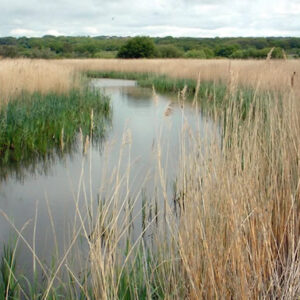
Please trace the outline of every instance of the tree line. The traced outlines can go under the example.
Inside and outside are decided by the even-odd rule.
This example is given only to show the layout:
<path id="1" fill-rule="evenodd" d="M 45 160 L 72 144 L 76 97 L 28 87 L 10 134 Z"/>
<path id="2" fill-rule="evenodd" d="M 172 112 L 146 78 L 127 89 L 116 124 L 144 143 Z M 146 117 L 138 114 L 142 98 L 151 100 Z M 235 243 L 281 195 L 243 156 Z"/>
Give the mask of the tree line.
<path id="1" fill-rule="evenodd" d="M 296 58 L 300 57 L 300 38 L 290 37 L 267 37 L 263 38 L 259 37 L 218 38 L 195 38 L 187 37 L 177 38 L 169 36 L 160 38 L 140 37 L 131 38 L 129 37 L 110 37 L 106 36 L 90 37 L 77 37 L 61 36 L 57 37 L 49 35 L 41 37 L 21 37 L 17 38 L 13 37 L 4 37 L 0 38 L 0 56 L 5 57 L 50 58 L 112 58 L 117 57 L 130 58 L 134 57 L 183 58 L 201 58 L 205 59 L 214 58 L 230 58 L 245 59 L 250 58 L 265 59 L 272 48 L 272 58 Z"/>

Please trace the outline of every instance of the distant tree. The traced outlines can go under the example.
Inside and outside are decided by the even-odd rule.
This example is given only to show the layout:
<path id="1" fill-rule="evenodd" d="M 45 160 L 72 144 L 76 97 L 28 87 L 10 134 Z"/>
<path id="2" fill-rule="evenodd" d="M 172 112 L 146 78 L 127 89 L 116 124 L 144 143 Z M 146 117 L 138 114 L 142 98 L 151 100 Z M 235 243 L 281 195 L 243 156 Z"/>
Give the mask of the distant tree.
<path id="1" fill-rule="evenodd" d="M 2 37 L 4 38 L 0 38 L 0 45 L 16 45 L 17 43 L 17 39 L 12 37 Z"/>
<path id="2" fill-rule="evenodd" d="M 239 45 L 233 44 L 229 44 L 227 45 L 222 45 L 217 47 L 215 52 L 217 56 L 224 57 L 230 57 L 235 51 L 239 49 Z"/>
<path id="3" fill-rule="evenodd" d="M 277 47 L 276 47 L 272 53 L 272 58 L 278 59 L 282 59 L 283 57 L 283 52 L 281 48 Z"/>
<path id="4" fill-rule="evenodd" d="M 292 38 L 289 40 L 290 48 L 300 48 L 300 39 L 298 38 Z"/>
<path id="5" fill-rule="evenodd" d="M 248 50 L 243 50 L 239 49 L 241 50 L 237 50 L 232 53 L 230 57 L 233 58 L 242 59 L 249 58 L 250 54 L 250 51 Z"/>
<path id="6" fill-rule="evenodd" d="M 158 56 L 164 58 L 178 58 L 183 56 L 184 52 L 176 47 L 177 46 L 171 45 L 160 45 L 162 46 L 158 46 Z"/>
<path id="7" fill-rule="evenodd" d="M 194 58 L 203 59 L 207 58 L 206 55 L 205 51 L 201 49 L 202 50 L 191 49 L 193 50 L 190 50 L 185 53 L 185 57 L 188 58 Z"/>
<path id="8" fill-rule="evenodd" d="M 79 37 L 63 36 L 56 37 L 51 35 L 47 35 L 39 38 L 35 37 L 22 37 L 18 38 L 10 37 L 0 37 L 0 52 L 2 57 L 31 57 L 35 58 L 70 57 L 113 57 L 119 50 L 119 57 L 189 57 L 202 58 L 223 57 L 243 59 L 248 58 L 265 59 L 270 49 L 275 48 L 272 54 L 272 59 L 282 58 L 282 48 L 288 57 L 299 57 L 300 42 L 300 38 L 293 37 L 260 37 L 255 38 L 251 37 L 225 38 L 209 38 L 173 37 L 169 36 L 160 38 L 146 38 L 144 37 L 134 38 L 111 36 L 89 37 L 83 36 Z"/>
<path id="9" fill-rule="evenodd" d="M 31 58 L 37 58 L 52 59 L 57 57 L 57 56 L 56 52 L 52 51 L 48 48 L 45 48 L 41 49 L 33 49 Z"/>
<path id="10" fill-rule="evenodd" d="M 72 44 L 68 42 L 64 42 L 63 45 L 63 53 L 71 53 L 73 50 L 73 46 Z"/>
<path id="11" fill-rule="evenodd" d="M 151 58 L 155 56 L 155 46 L 153 40 L 148 37 L 136 37 L 129 40 L 122 46 L 118 52 L 117 56 L 120 58 Z"/>
<path id="12" fill-rule="evenodd" d="M 5 46 L 0 46 L 0 56 L 13 58 L 18 56 L 18 54 L 17 47 L 15 46 L 9 46 L 3 45 Z"/>
<path id="13" fill-rule="evenodd" d="M 210 48 L 203 48 L 204 53 L 205 51 L 206 58 L 213 58 L 214 56 L 214 51 Z"/>

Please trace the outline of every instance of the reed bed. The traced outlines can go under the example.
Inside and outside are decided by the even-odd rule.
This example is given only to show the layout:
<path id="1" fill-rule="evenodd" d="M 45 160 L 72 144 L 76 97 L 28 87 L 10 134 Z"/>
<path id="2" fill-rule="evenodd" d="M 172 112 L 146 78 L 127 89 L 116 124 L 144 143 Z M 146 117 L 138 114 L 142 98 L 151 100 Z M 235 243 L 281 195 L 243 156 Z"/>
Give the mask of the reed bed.
<path id="1" fill-rule="evenodd" d="M 69 92 L 73 88 L 78 88 L 80 83 L 79 79 L 75 76 L 73 67 L 68 67 L 64 65 L 61 65 L 57 62 L 46 60 L 13 59 L 2 59 L 0 62 L 0 104 L 7 103 L 10 99 L 15 98 L 23 92 L 33 93 L 34 92 L 39 92 L 43 94 L 51 92 L 60 94 Z"/>
<path id="2" fill-rule="evenodd" d="M 299 91 L 300 87 L 300 64 L 299 60 L 223 60 L 225 59 L 213 60 L 185 59 L 132 59 L 128 60 L 116 59 L 107 60 L 103 59 L 86 59 L 80 60 L 73 59 L 69 60 L 61 60 L 62 64 L 73 67 L 77 70 L 84 71 L 105 71 L 128 72 L 150 73 L 163 74 L 175 78 L 181 78 L 198 80 L 199 76 L 202 81 L 212 81 L 217 83 L 220 81 L 227 84 L 235 80 L 239 85 L 267 90 L 275 90 L 284 91 L 289 90 L 292 84 L 294 89 Z"/>
<path id="3" fill-rule="evenodd" d="M 277 89 L 272 80 L 270 68 L 283 66 L 273 79 L 276 83 L 281 78 L 280 74 L 286 74 L 287 78 L 283 77 L 280 97 L 273 93 L 266 93 L 263 98 L 254 93 L 247 109 L 241 114 L 242 101 L 236 101 L 238 91 L 232 82 L 228 89 L 226 106 L 221 110 L 212 110 L 209 115 L 220 124 L 221 131 L 209 137 L 191 131 L 187 121 L 182 131 L 181 156 L 178 176 L 173 195 L 169 194 L 165 167 L 161 160 L 165 150 L 158 144 L 155 149 L 157 163 L 154 192 L 145 196 L 141 188 L 133 195 L 129 182 L 131 165 L 130 154 L 130 140 L 125 134 L 120 152 L 120 161 L 115 168 L 103 177 L 97 198 L 89 199 L 85 194 L 83 208 L 79 204 L 79 195 L 86 187 L 80 177 L 78 189 L 74 194 L 76 214 L 70 241 L 65 250 L 50 268 L 43 264 L 29 244 L 35 262 L 40 265 L 43 282 L 32 286 L 23 278 L 18 279 L 18 274 L 14 270 L 13 250 L 5 255 L 12 268 L 4 268 L 0 288 L 7 295 L 27 298 L 56 299 L 62 296 L 73 299 L 275 299 L 296 299 L 300 297 L 300 241 L 299 237 L 300 221 L 300 139 L 299 135 L 300 121 L 300 104 L 297 91 L 290 84 L 288 74 L 295 66 L 288 62 L 268 62 L 255 62 L 252 68 L 248 62 L 238 62 L 254 71 L 270 72 L 261 82 L 256 82 L 261 74 L 250 74 L 247 83 Z M 110 66 L 133 66 L 133 61 L 109 61 Z M 76 69 L 87 70 L 89 61 L 76 61 Z M 120 170 L 121 160 L 128 157 L 128 165 L 123 174 Z M 141 231 L 134 236 L 135 220 L 141 220 Z M 182 112 L 184 117 L 184 93 L 181 93 Z M 135 62 L 142 69 L 148 61 Z M 78 240 L 85 245 L 84 250 L 76 246 Z M 24 239 L 21 231 L 16 229 L 18 239 Z M 228 67 L 228 62 L 220 61 L 220 65 Z M 199 110 L 199 103 L 194 101 L 195 109 Z M 235 82 L 242 82 L 248 78 L 243 77 Z M 5 213 L 1 212 L 4 217 L 13 225 Z M 211 141 L 203 146 L 206 137 Z M 101 68 L 94 61 L 94 69 Z M 61 63 L 75 64 L 74 60 Z M 167 67 L 167 62 L 161 66 Z"/>
<path id="4" fill-rule="evenodd" d="M 293 93 L 286 95 L 283 103 L 277 98 L 265 98 L 263 103 L 254 97 L 246 120 L 242 120 L 235 105 L 229 105 L 226 111 L 227 125 L 231 127 L 223 137 L 223 147 L 211 148 L 211 160 L 203 160 L 199 142 L 190 143 L 182 162 L 184 169 L 181 185 L 183 191 L 179 200 L 184 207 L 178 228 L 178 247 L 185 275 L 189 283 L 189 298 L 196 299 L 224 298 L 229 299 L 259 299 L 263 298 L 296 299 L 300 294 L 299 230 L 300 226 L 299 210 L 300 206 L 300 178 L 299 157 L 300 141 L 298 133 L 300 126 L 299 114 L 300 108 L 298 99 Z"/>
<path id="5" fill-rule="evenodd" d="M 80 179 L 74 202 L 76 206 L 76 221 L 70 243 L 49 274 L 42 262 L 44 282 L 28 298 L 38 295 L 43 299 L 56 298 L 60 295 L 71 298 L 104 299 L 202 299 L 219 298 L 230 299 L 269 298 L 292 299 L 298 298 L 300 294 L 299 230 L 300 226 L 300 185 L 299 150 L 300 104 L 292 91 L 283 98 L 253 98 L 246 116 L 241 116 L 238 105 L 232 93 L 226 110 L 211 115 L 222 125 L 221 141 L 217 132 L 209 137 L 199 135 L 189 129 L 188 122 L 182 130 L 183 135 L 179 173 L 173 197 L 169 195 L 165 167 L 161 160 L 164 149 L 157 145 L 156 191 L 145 197 L 141 188 L 133 195 L 129 183 L 131 163 L 129 159 L 124 173 L 120 172 L 120 163 L 109 173 L 113 176 L 103 176 L 96 207 L 86 197 L 84 207 L 79 206 L 79 193 L 86 187 Z M 133 227 L 137 219 L 143 219 L 140 232 L 133 238 Z M 131 146 L 125 135 L 119 161 L 128 157 L 121 153 Z M 26 289 L 20 280 L 16 287 L 21 296 Z M 78 239 L 86 245 L 84 252 L 75 246 Z M 163 205 L 156 205 L 157 198 L 162 200 Z M 211 141 L 203 146 L 205 137 Z"/>
<path id="6" fill-rule="evenodd" d="M 73 87 L 79 87 L 80 83 L 79 77 L 81 72 L 94 71 L 108 71 L 134 73 L 152 73 L 162 75 L 166 75 L 171 78 L 190 79 L 197 81 L 200 77 L 200 82 L 211 82 L 229 84 L 233 83 L 237 85 L 259 89 L 279 91 L 286 91 L 293 87 L 294 91 L 299 92 L 300 88 L 300 62 L 297 60 L 227 60 L 221 59 L 217 60 L 181 59 L 134 59 L 130 60 L 112 59 L 108 60 L 104 59 L 69 59 L 57 60 L 1 59 L 0 64 L 0 103 L 24 91 L 32 93 L 36 91 L 44 93 L 51 91 L 53 92 L 62 93 L 69 91 Z"/>
<path id="7" fill-rule="evenodd" d="M 104 137 L 105 125 L 109 118 L 110 105 L 108 97 L 103 96 L 99 91 L 95 91 L 88 87 L 85 78 L 75 71 L 73 67 L 64 66 L 54 61 L 40 60 L 28 60 L 22 59 L 10 60 L 0 60 L 0 178 L 5 177 L 9 169 L 16 168 L 27 163 L 41 160 L 55 153 L 69 151 L 81 130 L 84 137 L 88 136 L 95 141 Z"/>
<path id="8" fill-rule="evenodd" d="M 89 90 L 80 91 L 72 90 L 66 95 L 58 95 L 54 93 L 43 95 L 39 93 L 29 94 L 22 93 L 16 100 L 12 100 L 4 107 L 0 111 L 0 165 L 2 168 L 10 164 L 21 164 L 29 160 L 36 158 L 43 158 L 55 149 L 63 152 L 71 147 L 80 130 L 84 137 L 88 136 L 93 137 L 95 141 L 104 137 L 106 120 L 108 122 L 110 109 L 109 98 L 102 95 L 98 92 L 88 91 Z"/>
<path id="9" fill-rule="evenodd" d="M 215 113 L 216 120 L 224 124 L 220 146 L 217 135 L 208 137 L 196 134 L 186 125 L 183 132 L 180 167 L 176 189 L 173 197 L 168 197 L 166 171 L 161 159 L 164 150 L 157 146 L 157 175 L 160 193 L 164 205 L 153 211 L 155 195 L 150 195 L 140 213 L 145 222 L 140 236 L 132 243 L 130 237 L 130 214 L 132 205 L 137 202 L 138 196 L 130 201 L 130 189 L 121 200 L 116 196 L 119 192 L 113 191 L 110 204 L 102 206 L 90 245 L 91 273 L 92 281 L 90 298 L 95 299 L 147 299 L 151 298 L 166 299 L 257 299 L 266 298 L 295 299 L 300 296 L 300 263 L 299 259 L 300 241 L 299 237 L 300 219 L 300 175 L 299 160 L 300 139 L 298 134 L 300 126 L 300 104 L 292 91 L 285 95 L 284 102 L 279 98 L 253 98 L 246 116 L 241 116 L 238 105 L 232 96 L 232 100 L 222 114 Z M 123 219 L 118 209 L 108 213 L 108 206 L 117 207 L 116 202 L 120 202 L 128 212 Z M 158 216 L 161 221 L 151 232 L 150 242 L 144 238 Z M 126 176 L 114 185 L 117 191 L 123 179 L 126 185 Z M 124 239 L 128 241 L 127 247 L 122 248 L 120 242 Z M 211 141 L 203 147 L 203 141 L 206 137 Z"/>

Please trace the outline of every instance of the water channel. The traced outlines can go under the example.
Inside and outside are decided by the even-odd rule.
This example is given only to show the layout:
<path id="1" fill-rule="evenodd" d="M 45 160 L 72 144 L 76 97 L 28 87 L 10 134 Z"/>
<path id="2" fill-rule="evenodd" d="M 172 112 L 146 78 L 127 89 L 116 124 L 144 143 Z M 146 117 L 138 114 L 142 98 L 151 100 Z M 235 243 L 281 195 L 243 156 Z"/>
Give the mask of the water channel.
<path id="1" fill-rule="evenodd" d="M 146 194 L 153 193 L 157 171 L 158 149 L 161 149 L 161 162 L 168 186 L 172 191 L 172 185 L 180 166 L 181 137 L 182 129 L 186 126 L 193 131 L 204 136 L 217 131 L 218 127 L 211 119 L 200 112 L 196 112 L 191 103 L 186 102 L 183 109 L 176 96 L 157 94 L 150 89 L 138 87 L 135 81 L 104 79 L 95 79 L 90 82 L 92 87 L 99 89 L 111 97 L 112 119 L 107 126 L 105 138 L 100 145 L 88 144 L 79 140 L 76 149 L 69 154 L 51 161 L 46 168 L 44 163 L 24 167 L 22 174 L 17 176 L 11 173 L 0 184 L 0 208 L 2 212 L 0 216 L 0 245 L 7 244 L 10 238 L 17 235 L 13 225 L 19 230 L 26 224 L 22 234 L 41 260 L 48 259 L 53 255 L 55 241 L 62 250 L 64 249 L 76 215 L 76 202 L 79 208 L 86 207 L 87 202 L 95 201 L 99 195 L 109 194 L 111 188 L 110 184 L 119 176 L 118 180 L 123 181 L 133 195 L 137 193 L 143 188 Z M 32 254 L 21 240 L 17 254 L 23 268 L 32 268 Z M 140 209 L 141 204 L 137 203 L 136 212 Z M 141 221 L 137 220 L 137 229 Z M 8 217 L 9 221 L 4 217 L 3 213 Z"/>

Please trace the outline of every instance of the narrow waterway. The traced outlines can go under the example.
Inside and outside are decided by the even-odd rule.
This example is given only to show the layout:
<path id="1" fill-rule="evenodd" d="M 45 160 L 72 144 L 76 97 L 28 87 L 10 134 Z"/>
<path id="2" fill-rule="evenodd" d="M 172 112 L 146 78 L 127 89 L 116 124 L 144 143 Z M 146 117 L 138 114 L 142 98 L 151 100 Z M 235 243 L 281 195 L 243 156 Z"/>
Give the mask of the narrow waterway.
<path id="1" fill-rule="evenodd" d="M 143 189 L 145 195 L 153 195 L 157 180 L 158 156 L 160 159 L 167 185 L 171 190 L 180 166 L 181 136 L 184 127 L 203 136 L 207 136 L 218 131 L 218 125 L 198 111 L 188 102 L 184 102 L 184 109 L 175 96 L 155 94 L 152 90 L 138 87 L 134 81 L 105 79 L 96 79 L 91 81 L 91 86 L 102 91 L 111 97 L 112 117 L 111 123 L 107 124 L 106 135 L 101 144 L 95 144 L 83 141 L 78 136 L 78 144 L 70 154 L 54 159 L 47 163 L 43 162 L 33 165 L 27 163 L 23 170 L 16 175 L 12 172 L 0 184 L 0 246 L 7 244 L 12 237 L 19 237 L 15 229 L 22 230 L 22 235 L 42 261 L 52 257 L 57 244 L 60 252 L 65 250 L 68 244 L 68 237 L 72 235 L 72 231 L 78 219 L 78 209 L 86 210 L 91 203 L 108 196 L 115 188 L 115 183 L 119 181 L 125 190 L 120 189 L 120 193 L 129 191 L 134 195 Z M 17 256 L 23 270 L 31 269 L 33 264 L 32 253 L 20 238 Z M 141 221 L 137 218 L 135 230 L 140 232 Z M 141 203 L 137 203 L 136 212 L 141 209 Z"/>

